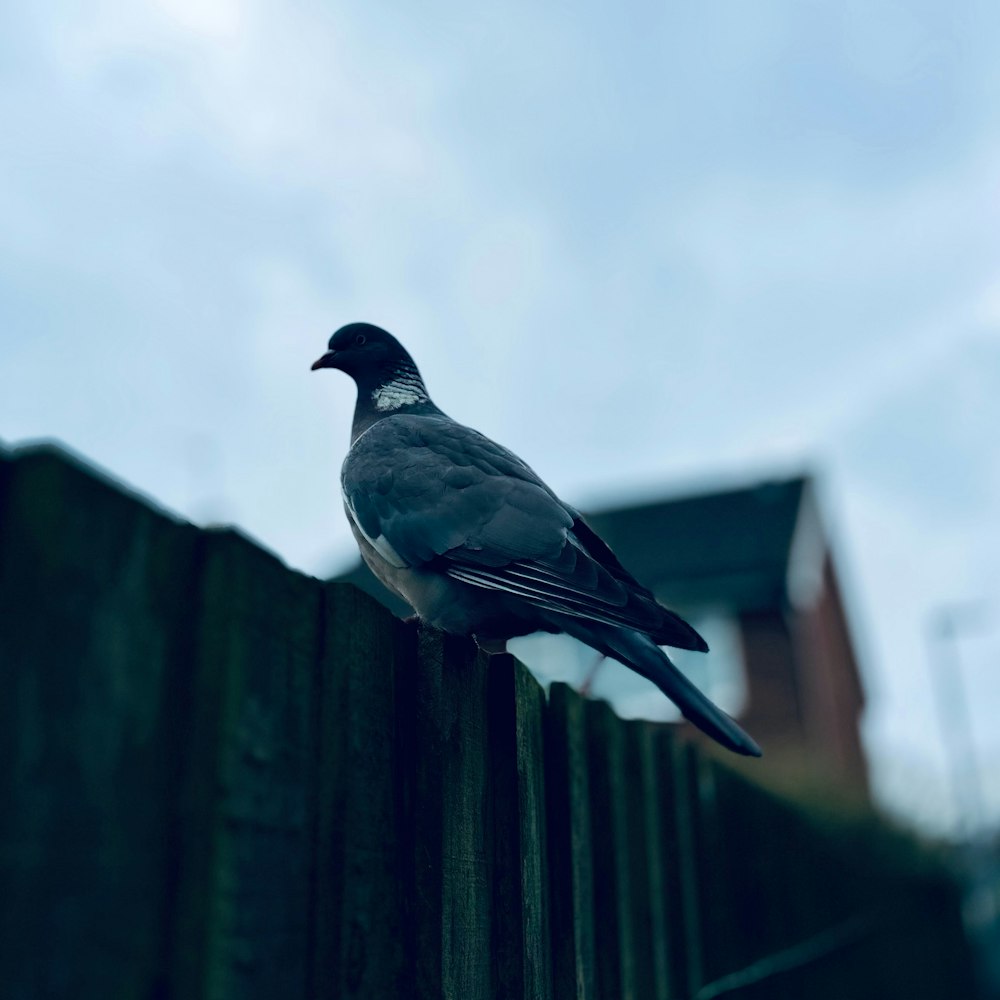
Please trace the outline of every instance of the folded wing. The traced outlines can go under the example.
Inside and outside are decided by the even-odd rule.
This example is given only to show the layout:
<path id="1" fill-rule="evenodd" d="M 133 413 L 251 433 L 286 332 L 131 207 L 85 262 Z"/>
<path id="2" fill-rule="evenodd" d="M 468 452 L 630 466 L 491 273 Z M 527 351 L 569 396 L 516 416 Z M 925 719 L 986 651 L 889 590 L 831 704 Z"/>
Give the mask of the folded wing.
<path id="1" fill-rule="evenodd" d="M 573 509 L 562 503 L 523 461 L 479 433 L 449 420 L 400 416 L 380 421 L 358 440 L 344 467 L 343 486 L 349 510 L 367 537 L 411 567 L 432 567 L 468 585 L 504 592 L 548 612 L 639 630 L 659 644 L 703 651 L 708 648 L 695 629 L 656 602 L 651 593 L 631 577 L 608 548 Z"/>

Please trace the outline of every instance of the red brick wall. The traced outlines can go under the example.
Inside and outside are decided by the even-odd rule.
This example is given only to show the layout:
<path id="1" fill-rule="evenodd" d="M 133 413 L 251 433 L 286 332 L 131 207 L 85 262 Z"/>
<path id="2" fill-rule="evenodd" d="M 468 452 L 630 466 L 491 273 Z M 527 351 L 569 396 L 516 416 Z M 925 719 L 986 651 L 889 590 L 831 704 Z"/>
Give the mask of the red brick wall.
<path id="1" fill-rule="evenodd" d="M 864 701 L 850 635 L 830 555 L 824 558 L 821 589 L 809 609 L 772 609 L 740 615 L 741 637 L 747 674 L 748 702 L 740 720 L 761 744 L 774 770 L 790 777 L 803 776 L 821 780 L 833 779 L 867 798 L 868 792 L 867 766 L 860 740 L 859 723 Z"/>

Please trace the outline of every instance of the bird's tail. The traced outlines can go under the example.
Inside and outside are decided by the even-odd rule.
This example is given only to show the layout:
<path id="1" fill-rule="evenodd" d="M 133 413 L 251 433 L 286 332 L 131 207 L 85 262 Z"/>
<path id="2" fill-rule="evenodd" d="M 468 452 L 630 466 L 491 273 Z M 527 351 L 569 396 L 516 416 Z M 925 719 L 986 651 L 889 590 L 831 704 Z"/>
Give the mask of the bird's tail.
<path id="1" fill-rule="evenodd" d="M 588 635 L 578 634 L 579 638 L 629 667 L 656 684 L 677 706 L 684 717 L 727 749 L 742 755 L 758 757 L 762 755 L 760 747 L 736 722 L 714 704 L 686 678 L 661 648 L 643 633 L 624 628 L 587 628 Z"/>

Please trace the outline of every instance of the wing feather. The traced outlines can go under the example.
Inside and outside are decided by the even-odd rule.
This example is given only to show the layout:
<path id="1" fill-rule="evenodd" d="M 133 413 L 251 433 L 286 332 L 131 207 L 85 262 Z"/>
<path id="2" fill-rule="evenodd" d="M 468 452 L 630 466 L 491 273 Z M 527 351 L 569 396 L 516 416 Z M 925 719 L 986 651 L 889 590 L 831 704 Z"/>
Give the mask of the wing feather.
<path id="1" fill-rule="evenodd" d="M 681 619 L 657 604 L 650 592 L 631 577 L 606 546 L 584 523 L 577 512 L 560 501 L 524 462 L 484 436 L 445 417 L 396 415 L 379 421 L 358 439 L 345 461 L 342 480 L 346 503 L 361 532 L 411 567 L 434 567 L 461 582 L 519 597 L 542 610 L 642 630 L 658 642 L 690 649 L 707 649 L 701 637 Z"/>

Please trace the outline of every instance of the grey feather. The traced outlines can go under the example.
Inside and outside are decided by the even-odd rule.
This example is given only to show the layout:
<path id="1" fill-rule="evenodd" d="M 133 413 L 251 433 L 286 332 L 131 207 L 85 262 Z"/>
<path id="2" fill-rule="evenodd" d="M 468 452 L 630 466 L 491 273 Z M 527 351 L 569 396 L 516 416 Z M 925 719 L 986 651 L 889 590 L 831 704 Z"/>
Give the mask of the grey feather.
<path id="1" fill-rule="evenodd" d="M 504 638 L 542 630 L 568 633 L 628 665 L 657 684 L 694 724 L 736 753 L 760 755 L 755 742 L 679 673 L 660 645 L 707 651 L 707 644 L 689 624 L 657 602 L 651 592 L 636 581 L 574 509 L 559 499 L 525 462 L 484 435 L 445 416 L 430 399 L 412 359 L 390 334 L 366 324 L 351 324 L 332 336 L 329 351 L 313 367 L 340 367 L 355 379 L 359 389 L 350 449 L 341 474 L 345 508 L 362 555 L 378 577 L 410 603 L 424 620 L 449 632 Z"/>

